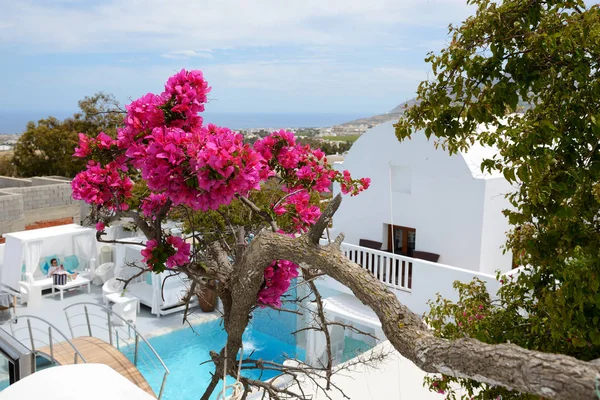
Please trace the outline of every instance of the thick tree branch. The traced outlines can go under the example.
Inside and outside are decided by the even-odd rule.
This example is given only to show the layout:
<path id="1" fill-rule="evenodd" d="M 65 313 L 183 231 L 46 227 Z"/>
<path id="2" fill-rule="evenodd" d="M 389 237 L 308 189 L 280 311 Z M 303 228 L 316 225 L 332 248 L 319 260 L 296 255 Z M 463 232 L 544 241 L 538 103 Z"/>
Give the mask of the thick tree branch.
<path id="1" fill-rule="evenodd" d="M 249 282 L 235 296 L 251 296 L 247 302 L 255 301 L 262 279 L 258 276 L 272 259 L 286 259 L 309 268 L 320 270 L 350 288 L 357 298 L 374 310 L 382 324 L 382 328 L 388 339 L 401 354 L 413 362 L 424 371 L 471 379 L 492 385 L 500 385 L 509 389 L 550 398 L 563 399 L 595 399 L 595 381 L 600 372 L 600 366 L 563 355 L 551 354 L 528 350 L 512 344 L 490 345 L 468 338 L 451 341 L 434 336 L 426 327 L 420 318 L 399 302 L 398 298 L 382 283 L 365 270 L 342 255 L 336 246 L 330 245 L 322 247 L 314 245 L 314 236 L 295 238 L 263 231 L 253 241 L 244 255 L 243 276 L 238 275 L 238 281 Z"/>
<path id="2" fill-rule="evenodd" d="M 144 218 L 140 216 L 137 212 L 130 210 L 126 211 L 120 211 L 116 213 L 113 220 L 117 220 L 123 217 L 127 217 L 132 218 L 135 224 L 144 234 L 146 238 L 150 239 L 155 238 L 156 234 L 155 230 L 148 224 Z"/>
<path id="3" fill-rule="evenodd" d="M 208 275 L 216 277 L 222 284 L 226 285 L 230 277 L 233 270 L 233 266 L 227 253 L 219 242 L 213 242 L 208 245 L 207 254 L 208 255 L 206 265 Z"/>
<path id="4" fill-rule="evenodd" d="M 145 243 L 140 241 L 140 242 L 129 241 L 121 240 L 110 240 L 104 239 L 101 237 L 105 234 L 104 231 L 97 231 L 96 233 L 96 237 L 97 241 L 104 243 L 111 243 L 126 244 L 144 246 L 147 244 Z"/>
<path id="5" fill-rule="evenodd" d="M 316 224 L 312 226 L 308 234 L 309 241 L 314 244 L 318 244 L 320 240 L 325 229 L 327 228 L 331 221 L 333 216 L 337 210 L 341 203 L 341 196 L 339 193 L 327 206 L 320 217 Z"/>
<path id="6" fill-rule="evenodd" d="M 240 201 L 254 212 L 261 216 L 267 223 L 269 223 L 273 232 L 277 232 L 279 229 L 277 223 L 271 215 L 265 211 L 260 209 L 259 207 L 250 200 L 243 196 L 239 195 L 237 196 Z"/>
<path id="7" fill-rule="evenodd" d="M 468 338 L 452 341 L 434 336 L 423 323 L 420 317 L 413 313 L 382 283 L 365 270 L 342 255 L 339 249 L 339 240 L 327 246 L 316 245 L 323 229 L 314 227 L 307 236 L 293 238 L 268 231 L 261 232 L 249 245 L 241 257 L 236 261 L 229 283 L 231 300 L 224 324 L 228 334 L 227 349 L 228 354 L 236 354 L 241 345 L 242 337 L 262 284 L 264 270 L 274 259 L 286 259 L 306 268 L 323 272 L 350 288 L 357 298 L 374 310 L 381 322 L 384 333 L 396 350 L 426 372 L 441 373 L 452 376 L 473 379 L 486 384 L 503 386 L 507 388 L 548 398 L 565 399 L 595 399 L 595 381 L 600 372 L 600 366 L 563 355 L 550 354 L 527 350 L 511 344 L 490 345 Z M 222 364 L 217 362 L 215 379 L 222 375 Z M 322 227 L 330 212 L 326 209 L 319 223 Z M 335 209 L 335 203 L 327 209 Z"/>

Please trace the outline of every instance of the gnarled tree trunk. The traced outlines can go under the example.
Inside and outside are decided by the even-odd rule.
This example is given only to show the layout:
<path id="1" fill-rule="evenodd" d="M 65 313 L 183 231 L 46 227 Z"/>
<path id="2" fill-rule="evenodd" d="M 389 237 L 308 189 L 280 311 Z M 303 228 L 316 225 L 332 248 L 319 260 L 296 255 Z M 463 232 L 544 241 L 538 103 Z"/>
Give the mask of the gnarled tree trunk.
<path id="1" fill-rule="evenodd" d="M 231 277 L 228 281 L 225 320 L 225 328 L 228 334 L 227 353 L 234 356 L 241 347 L 243 333 L 248 324 L 250 315 L 263 281 L 263 271 L 273 260 L 282 259 L 289 260 L 309 270 L 325 273 L 351 289 L 355 296 L 374 311 L 380 320 L 386 337 L 398 351 L 424 371 L 472 379 L 492 385 L 499 385 L 510 389 L 554 399 L 596 399 L 595 383 L 600 374 L 600 366 L 594 363 L 581 361 L 569 356 L 544 353 L 528 350 L 512 344 L 491 345 L 469 338 L 452 341 L 434 336 L 419 317 L 399 302 L 398 298 L 382 283 L 365 270 L 342 255 L 339 248 L 343 235 L 328 246 L 320 246 L 318 242 L 323 230 L 327 225 L 341 200 L 338 196 L 325 211 L 320 220 L 306 236 L 294 238 L 272 232 L 264 231 L 256 237 L 234 264 Z M 222 376 L 222 363 L 218 362 L 214 380 Z M 233 375 L 235 371 L 231 368 L 229 372 Z"/>

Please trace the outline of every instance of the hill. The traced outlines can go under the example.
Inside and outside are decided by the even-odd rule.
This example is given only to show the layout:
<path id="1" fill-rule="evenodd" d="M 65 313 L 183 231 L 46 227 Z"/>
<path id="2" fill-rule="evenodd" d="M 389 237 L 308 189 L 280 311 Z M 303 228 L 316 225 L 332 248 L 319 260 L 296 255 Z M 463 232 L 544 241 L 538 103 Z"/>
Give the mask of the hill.
<path id="1" fill-rule="evenodd" d="M 418 104 L 417 98 L 414 98 L 402 103 L 395 107 L 387 113 L 359 119 L 336 125 L 336 127 L 345 128 L 350 127 L 361 126 L 367 129 L 385 122 L 392 121 L 396 121 L 400 119 L 406 109 Z M 531 104 L 519 100 L 517 112 L 523 112 L 532 107 Z"/>
<path id="2" fill-rule="evenodd" d="M 363 125 L 367 126 L 367 129 L 373 126 L 389 121 L 395 121 L 399 120 L 404 112 L 405 108 L 411 107 L 417 103 L 416 99 L 411 99 L 395 107 L 387 113 L 359 119 L 347 122 L 342 124 L 336 125 L 336 127 L 340 127 L 357 126 Z"/>

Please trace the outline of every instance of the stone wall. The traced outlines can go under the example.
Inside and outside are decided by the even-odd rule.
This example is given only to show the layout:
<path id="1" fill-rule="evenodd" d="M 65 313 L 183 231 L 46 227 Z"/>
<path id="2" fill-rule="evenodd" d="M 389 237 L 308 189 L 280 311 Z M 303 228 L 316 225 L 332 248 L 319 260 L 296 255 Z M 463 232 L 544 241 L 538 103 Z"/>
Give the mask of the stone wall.
<path id="1" fill-rule="evenodd" d="M 21 195 L 0 191 L 0 234 L 16 231 L 20 231 L 25 229 L 25 219 L 23 203 L 23 198 Z"/>
<path id="2" fill-rule="evenodd" d="M 37 186 L 3 189 L 4 192 L 9 192 L 15 194 L 20 194 L 23 198 L 23 206 L 25 211 L 70 205 L 74 204 L 77 202 L 71 198 L 71 185 L 67 183 L 58 183 L 60 184 Z"/>
<path id="3" fill-rule="evenodd" d="M 67 178 L 55 176 L 50 176 L 48 177 L 35 177 L 31 178 L 32 186 L 54 185 L 68 183 L 71 181 Z"/>
<path id="4" fill-rule="evenodd" d="M 2 183 L 9 184 L 11 178 L 0 177 L 0 235 L 11 232 L 25 230 L 26 226 L 35 225 L 44 225 L 47 221 L 68 220 L 78 224 L 81 220 L 81 202 L 72 199 L 70 182 L 64 178 L 56 177 L 38 177 L 29 179 L 30 186 L 23 185 L 17 181 L 13 187 L 2 187 Z"/>
<path id="5" fill-rule="evenodd" d="M 13 178 L 11 177 L 0 176 L 0 189 L 8 188 L 23 187 L 27 187 L 32 186 L 32 180 L 30 179 Z"/>

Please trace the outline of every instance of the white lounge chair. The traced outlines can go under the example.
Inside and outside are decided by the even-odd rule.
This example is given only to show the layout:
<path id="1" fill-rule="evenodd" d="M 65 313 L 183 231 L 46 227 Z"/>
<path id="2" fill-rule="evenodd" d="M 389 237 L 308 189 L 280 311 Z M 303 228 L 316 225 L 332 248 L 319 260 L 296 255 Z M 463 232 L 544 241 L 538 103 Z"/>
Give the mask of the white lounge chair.
<path id="1" fill-rule="evenodd" d="M 104 284 L 110 279 L 114 277 L 114 273 L 115 263 L 111 262 L 101 264 L 95 271 L 95 277 L 101 282 L 96 282 L 99 284 Z"/>
<path id="2" fill-rule="evenodd" d="M 135 326 L 137 317 L 137 308 L 138 306 L 137 299 L 132 299 L 124 302 L 116 303 L 112 306 L 112 311 L 118 316 L 122 318 L 130 323 Z M 123 321 L 119 318 L 114 317 L 113 320 L 113 325 L 125 325 Z"/>
<path id="3" fill-rule="evenodd" d="M 20 291 L 20 300 L 22 305 L 29 303 L 29 300 L 31 296 L 32 288 L 31 290 L 31 285 L 25 282 L 21 281 L 20 283 L 19 281 Z"/>
<path id="4" fill-rule="evenodd" d="M 38 275 L 36 270 L 36 275 L 29 273 L 25 273 L 26 281 L 28 283 L 34 287 L 38 288 L 40 291 L 43 290 L 52 288 L 53 282 L 52 278 L 42 274 L 41 271 Z"/>
<path id="5" fill-rule="evenodd" d="M 21 304 L 34 305 L 40 303 L 42 298 L 42 289 L 41 285 L 32 284 L 32 283 L 21 281 L 19 283 L 20 288 L 20 292 Z M 52 285 L 49 286 L 52 287 Z"/>
<path id="6" fill-rule="evenodd" d="M 105 282 L 102 288 L 103 299 L 106 306 L 107 304 L 108 306 L 108 302 L 106 298 L 107 295 L 119 292 L 119 291 L 123 290 L 124 282 L 123 282 L 119 280 L 115 277 L 110 279 Z"/>

